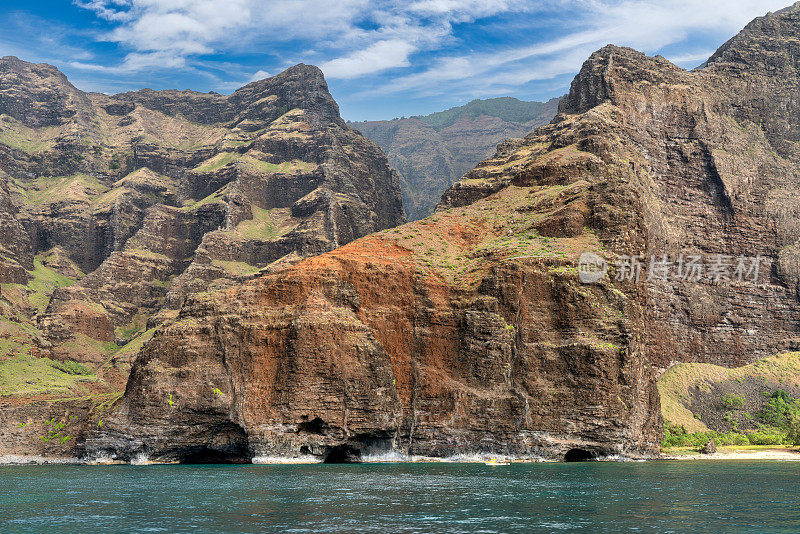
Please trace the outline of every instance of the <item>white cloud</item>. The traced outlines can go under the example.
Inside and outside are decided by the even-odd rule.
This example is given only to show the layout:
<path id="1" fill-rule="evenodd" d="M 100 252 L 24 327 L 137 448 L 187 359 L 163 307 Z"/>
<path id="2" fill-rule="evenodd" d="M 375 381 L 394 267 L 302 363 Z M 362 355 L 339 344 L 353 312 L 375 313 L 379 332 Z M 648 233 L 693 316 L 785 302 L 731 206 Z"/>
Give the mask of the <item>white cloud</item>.
<path id="1" fill-rule="evenodd" d="M 668 57 L 671 62 L 679 66 L 686 68 L 692 68 L 698 66 L 709 58 L 714 52 L 714 50 L 705 50 L 705 51 L 690 53 L 685 53 L 678 55 L 672 55 Z"/>
<path id="2" fill-rule="evenodd" d="M 248 81 L 247 83 L 251 83 L 257 81 L 270 77 L 269 73 L 263 70 L 258 70 Z"/>
<path id="3" fill-rule="evenodd" d="M 531 8 L 533 3 L 516 0 L 419 0 L 409 4 L 407 8 L 409 12 L 425 15 L 445 15 L 459 22 L 466 22 L 505 11 L 522 11 Z"/>
<path id="4" fill-rule="evenodd" d="M 733 35 L 752 19 L 783 7 L 788 0 L 675 0 L 671 2 L 651 0 L 557 0 L 549 5 L 571 15 L 569 22 L 581 29 L 552 39 L 523 46 L 496 48 L 492 51 L 440 58 L 424 71 L 410 74 L 363 93 L 363 95 L 409 92 L 422 96 L 446 94 L 465 85 L 471 86 L 474 94 L 499 92 L 497 87 L 511 88 L 535 80 L 545 80 L 577 72 L 585 59 L 594 51 L 607 44 L 629 46 L 650 53 L 655 53 L 668 46 L 681 42 L 691 34 Z M 683 54 L 670 58 L 682 66 L 697 66 L 713 52 L 706 54 Z M 462 2 L 455 0 L 425 0 L 422 4 L 440 6 Z"/>
<path id="5" fill-rule="evenodd" d="M 182 69 L 188 67 L 186 59 L 184 56 L 174 54 L 167 51 L 154 51 L 156 52 L 135 53 L 131 53 L 127 55 L 120 65 L 112 66 L 108 66 L 91 63 L 75 61 L 67 63 L 74 68 L 84 70 L 117 74 L 122 74 L 138 72 L 147 69 L 157 68 L 172 69 Z"/>
<path id="6" fill-rule="evenodd" d="M 76 5 L 95 12 L 97 16 L 117 25 L 114 29 L 99 36 L 99 40 L 115 42 L 130 51 L 126 63 L 130 66 L 150 67 L 141 60 L 142 55 L 156 53 L 162 59 L 169 55 L 176 59 L 233 50 L 248 44 L 277 42 L 295 39 L 344 39 L 353 29 L 353 23 L 367 7 L 369 0 L 340 0 L 334 3 L 322 0 L 97 0 L 87 1 L 77 0 Z"/>
<path id="7" fill-rule="evenodd" d="M 110 23 L 114 28 L 97 38 L 119 44 L 127 53 L 117 65 L 97 65 L 83 61 L 71 63 L 74 68 L 109 73 L 148 72 L 153 69 L 202 69 L 205 55 L 243 51 L 313 48 L 313 58 L 330 78 L 351 79 L 399 69 L 388 81 L 364 94 L 372 95 L 403 92 L 420 96 L 451 94 L 492 94 L 533 81 L 550 80 L 576 72 L 589 53 L 609 43 L 631 46 L 652 54 L 685 41 L 690 34 L 724 39 L 755 17 L 782 8 L 789 0 L 478 0 L 168 0 L 75 0 L 76 4 Z M 501 14 L 519 14 L 493 23 L 515 25 L 513 37 L 488 39 L 471 51 L 462 49 L 458 26 Z M 686 68 L 701 63 L 711 52 L 689 53 L 677 46 L 673 61 Z M 519 22 L 545 19 L 552 22 L 545 32 L 520 30 Z M 309 59 L 301 57 L 281 57 L 282 62 Z M 246 79 L 246 71 L 238 69 L 235 76 Z M 251 81 L 268 75 L 260 70 Z M 408 73 L 401 69 L 425 64 Z M 436 50 L 435 60 L 425 55 Z M 553 35 L 540 41 L 543 34 Z"/>
<path id="8" fill-rule="evenodd" d="M 391 68 L 410 66 L 409 55 L 417 49 L 414 45 L 399 39 L 379 41 L 370 45 L 365 49 L 354 52 L 347 56 L 325 62 L 320 67 L 327 76 L 334 78 L 350 78 Z"/>
<path id="9" fill-rule="evenodd" d="M 329 76 L 347 78 L 410 65 L 410 56 L 417 52 L 438 48 L 452 38 L 452 24 L 466 22 L 506 11 L 527 9 L 521 0 L 425 0 L 409 3 L 398 0 L 248 0 L 75 0 L 77 5 L 116 25 L 113 30 L 101 35 L 99 39 L 118 43 L 130 51 L 122 64 L 114 68 L 127 70 L 157 66 L 156 59 L 171 67 L 201 55 L 234 50 L 246 43 L 250 46 L 297 40 L 310 41 L 325 52 L 324 70 Z"/>

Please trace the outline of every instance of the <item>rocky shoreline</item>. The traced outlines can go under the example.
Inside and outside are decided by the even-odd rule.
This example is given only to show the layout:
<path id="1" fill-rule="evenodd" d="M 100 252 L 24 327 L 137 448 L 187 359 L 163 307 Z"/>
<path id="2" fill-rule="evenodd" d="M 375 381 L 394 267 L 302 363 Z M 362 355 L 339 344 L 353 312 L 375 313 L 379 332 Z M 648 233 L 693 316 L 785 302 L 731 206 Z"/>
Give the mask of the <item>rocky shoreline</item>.
<path id="1" fill-rule="evenodd" d="M 632 457 L 616 456 L 599 457 L 589 461 L 610 462 L 701 461 L 800 461 L 800 451 L 793 449 L 772 448 L 761 450 L 727 450 L 710 454 L 675 454 L 668 451 L 661 455 L 649 457 Z M 388 455 L 365 458 L 355 463 L 484 463 L 493 458 L 501 459 L 514 463 L 563 463 L 563 460 L 540 457 L 519 457 L 484 453 L 469 455 L 458 455 L 444 458 L 398 455 L 394 456 Z M 96 466 L 119 465 L 175 465 L 179 462 L 151 461 L 143 458 L 132 462 L 109 460 L 86 460 L 75 457 L 71 458 L 13 455 L 2 455 L 0 459 L 0 466 L 49 465 L 73 465 Z M 310 456 L 305 458 L 291 457 L 254 457 L 249 463 L 256 465 L 280 465 L 323 464 L 323 459 Z"/>

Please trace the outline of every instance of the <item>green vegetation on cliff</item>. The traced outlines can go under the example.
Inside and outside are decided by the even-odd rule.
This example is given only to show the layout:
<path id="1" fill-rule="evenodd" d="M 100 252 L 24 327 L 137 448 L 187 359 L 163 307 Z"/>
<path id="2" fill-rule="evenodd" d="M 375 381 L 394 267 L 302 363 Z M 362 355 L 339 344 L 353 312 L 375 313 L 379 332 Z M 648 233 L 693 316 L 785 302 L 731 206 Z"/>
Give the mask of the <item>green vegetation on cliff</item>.
<path id="1" fill-rule="evenodd" d="M 27 354 L 0 360 L 0 395 L 26 395 L 53 392 L 66 392 L 73 388 L 80 382 L 95 381 L 96 377 L 88 368 L 74 361 L 57 361 L 46 358 L 38 358 Z"/>
<path id="2" fill-rule="evenodd" d="M 31 273 L 32 279 L 27 286 L 30 303 L 40 312 L 44 311 L 48 304 L 51 296 L 57 288 L 70 286 L 74 284 L 75 280 L 61 274 L 51 267 L 44 265 L 42 255 L 37 255 L 34 260 L 34 269 Z"/>
<path id="3" fill-rule="evenodd" d="M 473 119 L 482 115 L 499 118 L 506 122 L 523 123 L 533 120 L 541 114 L 546 104 L 541 102 L 531 101 L 522 101 L 512 97 L 501 97 L 489 99 L 475 99 L 464 105 L 455 107 L 442 111 L 423 116 L 416 116 L 411 118 L 416 118 L 430 125 L 437 131 L 451 126 L 463 118 Z"/>
<path id="4" fill-rule="evenodd" d="M 664 447 L 700 447 L 712 439 L 719 445 L 800 445 L 800 392 L 800 352 L 792 352 L 762 359 L 746 366 L 730 369 L 711 364 L 693 363 L 680 363 L 667 370 L 658 381 L 663 417 L 665 425 Z"/>

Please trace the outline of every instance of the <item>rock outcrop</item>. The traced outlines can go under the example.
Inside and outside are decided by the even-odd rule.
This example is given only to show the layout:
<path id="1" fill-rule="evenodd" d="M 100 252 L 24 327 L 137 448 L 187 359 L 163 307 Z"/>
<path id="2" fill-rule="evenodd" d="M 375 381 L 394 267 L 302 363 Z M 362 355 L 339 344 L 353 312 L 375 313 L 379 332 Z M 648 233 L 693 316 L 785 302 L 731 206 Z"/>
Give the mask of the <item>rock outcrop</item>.
<path id="1" fill-rule="evenodd" d="M 29 237 L 16 217 L 17 211 L 12 203 L 8 176 L 0 170 L 0 283 L 9 283 L 26 284 L 29 278 L 27 271 L 33 270 L 33 251 Z"/>
<path id="2" fill-rule="evenodd" d="M 437 456 L 480 451 L 572 459 L 595 458 L 604 454 L 646 455 L 657 453 L 661 427 L 654 368 L 678 361 L 705 361 L 734 366 L 792 344 L 800 324 L 795 252 L 800 234 L 797 223 L 797 67 L 800 5 L 756 20 L 697 71 L 686 72 L 664 59 L 609 45 L 587 59 L 554 121 L 523 139 L 512 139 L 445 193 L 434 217 L 374 235 L 223 292 L 189 298 L 172 325 L 159 331 L 137 358 L 123 399 L 103 429 L 86 437 L 85 453 L 189 461 L 207 459 L 239 461 L 262 455 L 311 456 L 341 462 L 382 450 Z M 620 256 L 660 257 L 664 255 L 763 256 L 762 276 L 751 280 L 683 279 L 677 276 L 628 278 L 614 260 Z M 581 284 L 577 257 L 588 251 L 612 264 L 609 272 L 593 284 Z"/>

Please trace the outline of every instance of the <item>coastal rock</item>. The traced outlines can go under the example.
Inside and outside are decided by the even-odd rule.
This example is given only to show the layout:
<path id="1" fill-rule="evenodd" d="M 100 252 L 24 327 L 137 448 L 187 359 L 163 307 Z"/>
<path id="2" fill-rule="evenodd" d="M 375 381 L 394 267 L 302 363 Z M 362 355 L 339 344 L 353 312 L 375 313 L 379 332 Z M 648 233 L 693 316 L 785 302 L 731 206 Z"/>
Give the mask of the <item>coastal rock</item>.
<path id="1" fill-rule="evenodd" d="M 442 456 L 479 452 L 567 459 L 589 459 L 611 455 L 647 456 L 657 453 L 661 430 L 654 366 L 665 367 L 676 361 L 703 361 L 735 366 L 781 350 L 796 334 L 800 319 L 793 255 L 784 250 L 797 244 L 798 171 L 796 94 L 800 4 L 756 20 L 713 56 L 705 67 L 688 73 L 664 59 L 609 45 L 588 58 L 553 122 L 522 139 L 510 140 L 445 193 L 434 217 L 370 237 L 203 298 L 188 298 L 175 323 L 158 331 L 134 363 L 125 397 L 103 430 L 86 436 L 85 454 L 187 461 L 205 458 L 239 461 L 254 456 L 312 456 L 334 462 L 389 450 L 413 455 Z M 664 255 L 762 256 L 762 277 L 754 280 L 692 280 L 619 277 L 618 256 L 660 257 Z M 609 273 L 593 284 L 582 284 L 577 264 L 582 252 L 591 252 L 610 263 Z"/>
<path id="2" fill-rule="evenodd" d="M 632 333 L 641 314 L 608 284 L 586 290 L 567 272 L 557 277 L 550 273 L 565 268 L 561 260 L 540 263 L 490 261 L 477 267 L 473 280 L 462 288 L 424 269 L 415 253 L 387 237 L 370 237 L 203 300 L 189 300 L 174 324 L 159 332 L 136 361 L 125 395 L 114 416 L 85 442 L 88 454 L 128 459 L 140 455 L 157 460 L 197 461 L 201 459 L 236 461 L 255 456 L 280 457 L 316 456 L 329 462 L 392 451 L 413 455 L 444 457 L 471 452 L 502 452 L 520 456 L 561 457 L 572 449 L 636 455 L 655 452 L 657 427 L 655 390 Z M 547 306 L 548 299 L 559 299 L 564 307 Z"/>
<path id="3" fill-rule="evenodd" d="M 700 453 L 708 455 L 709 454 L 713 454 L 717 452 L 717 447 L 714 440 L 710 439 L 700 450 Z"/>

